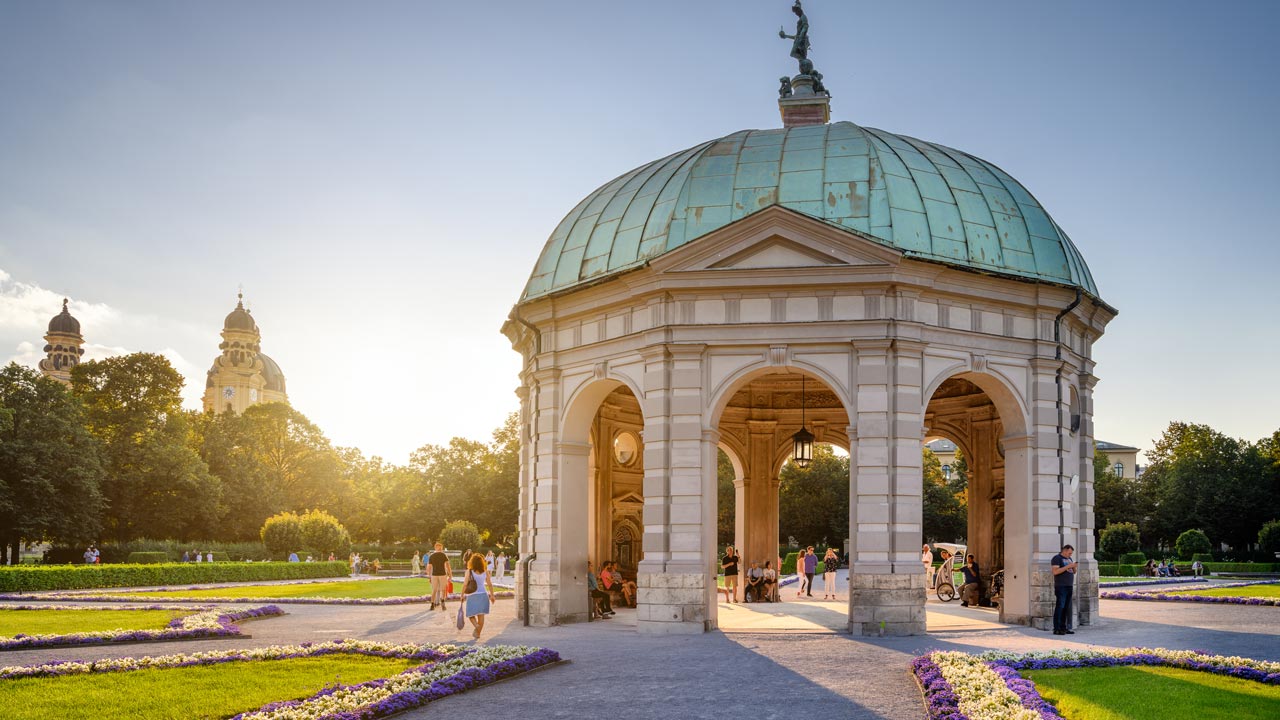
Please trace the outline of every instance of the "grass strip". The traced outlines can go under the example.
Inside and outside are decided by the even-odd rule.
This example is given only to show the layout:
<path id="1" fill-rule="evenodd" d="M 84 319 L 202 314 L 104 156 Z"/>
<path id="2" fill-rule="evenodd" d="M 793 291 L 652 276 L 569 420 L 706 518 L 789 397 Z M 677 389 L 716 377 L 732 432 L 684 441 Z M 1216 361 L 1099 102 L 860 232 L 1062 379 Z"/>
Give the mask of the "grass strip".
<path id="1" fill-rule="evenodd" d="M 258 708 L 270 702 L 304 698 L 335 684 L 346 685 L 386 677 L 423 664 L 424 660 L 344 654 L 322 656 L 128 672 L 11 679 L 0 682 L 0 707 L 6 720 L 49 720 L 92 717 L 98 720 L 175 720 L 181 718 L 223 718 Z"/>
<path id="2" fill-rule="evenodd" d="M 1280 585 L 1257 585 L 1245 587 L 1202 588 L 1188 591 L 1167 591 L 1168 595 L 1191 596 L 1224 597 L 1243 597 L 1280 598 Z"/>
<path id="3" fill-rule="evenodd" d="M 178 610 L 120 609 L 113 608 L 105 609 L 88 608 L 84 609 L 24 610 L 0 607 L 0 637 L 11 637 L 19 634 L 30 635 L 62 635 L 83 632 L 103 631 L 119 629 L 130 630 L 154 630 L 168 627 L 172 620 L 199 612 L 198 608 Z"/>
<path id="4" fill-rule="evenodd" d="M 1145 666 L 1120 666 L 1104 668 L 1077 668 L 1053 670 L 1026 670 L 1021 675 L 1035 682 L 1037 690 L 1069 720 L 1239 720 L 1243 718 L 1280 717 L 1280 687 L 1233 677 L 1177 668 Z"/>

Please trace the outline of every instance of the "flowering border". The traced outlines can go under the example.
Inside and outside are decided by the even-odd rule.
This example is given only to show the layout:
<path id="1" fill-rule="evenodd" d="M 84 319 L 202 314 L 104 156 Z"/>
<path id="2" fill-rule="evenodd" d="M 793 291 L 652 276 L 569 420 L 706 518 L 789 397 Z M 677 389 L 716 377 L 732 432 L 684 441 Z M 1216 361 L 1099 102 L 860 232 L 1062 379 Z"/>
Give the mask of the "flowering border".
<path id="1" fill-rule="evenodd" d="M 550 649 L 518 646 L 494 646 L 466 648 L 454 645 L 422 646 L 410 644 L 403 645 L 338 639 L 332 642 L 150 657 L 105 659 L 93 662 L 58 662 L 32 666 L 0 667 L 0 680 L 28 677 L 46 677 L 213 665 L 230 662 L 278 660 L 346 653 L 426 661 L 421 665 L 389 677 L 352 685 L 328 687 L 307 698 L 271 703 L 258 709 L 236 715 L 232 720 L 369 720 L 386 716 L 561 661 L 559 654 Z"/>
<path id="2" fill-rule="evenodd" d="M 1280 685 L 1280 663 L 1232 656 L 1220 656 L 1196 651 L 1141 648 L 1092 648 L 1081 650 L 1062 650 L 1021 653 L 990 651 L 977 655 L 955 652 L 935 652 L 916 658 L 912 664 L 912 672 L 921 688 L 927 712 L 932 720 L 1061 720 L 1061 715 L 1040 694 L 1031 681 L 1021 676 L 1019 671 L 1084 667 L 1108 667 L 1141 665 L 1170 667 L 1226 675 L 1273 685 Z"/>
<path id="3" fill-rule="evenodd" d="M 167 602 L 184 603 L 260 603 L 285 604 L 365 605 L 396 605 L 418 603 L 431 603 L 432 595 L 421 596 L 398 596 L 382 598 L 342 598 L 286 597 L 275 598 L 265 597 L 170 597 L 158 598 Z M 129 593 L 99 594 L 94 595 L 63 593 L 41 593 L 39 594 L 11 595 L 0 596 L 0 600 L 53 600 L 68 601 L 136 603 L 148 598 L 131 597 Z M 515 597 L 514 591 L 499 591 L 494 593 L 495 598 L 509 599 Z M 448 600 L 461 600 L 461 593 L 452 593 L 447 596 Z M 159 592 L 163 590 L 146 591 L 146 592 Z"/>
<path id="4" fill-rule="evenodd" d="M 1100 592 L 1100 598 L 1109 599 L 1150 601 L 1225 604 L 1280 607 L 1280 598 L 1251 597 L 1243 596 L 1217 596 L 1182 594 L 1170 594 L 1159 591 L 1118 591 L 1114 592 Z M 1280 581 L 1268 580 L 1214 585 L 1211 589 L 1245 587 L 1259 585 L 1272 585 L 1280 583 Z M 1196 592 L 1202 588 L 1195 588 L 1187 592 Z"/>
<path id="5" fill-rule="evenodd" d="M 1106 582 L 1099 583 L 1099 588 L 1106 588 L 1140 586 L 1167 585 L 1202 583 L 1208 582 L 1207 577 L 1196 577 L 1194 578 L 1163 578 L 1139 580 L 1133 580 Z"/>
<path id="6" fill-rule="evenodd" d="M 29 635 L 20 633 L 11 637 L 0 637 L 0 650 L 7 650 L 114 643 L 151 642 L 190 639 L 243 636 L 241 629 L 235 623 L 242 620 L 286 614 L 281 608 L 273 605 L 260 606 L 231 611 L 219 610 L 213 607 L 198 607 L 166 605 L 151 605 L 141 607 L 123 608 L 127 610 L 165 610 L 198 611 L 192 614 L 171 620 L 167 628 L 159 629 L 119 629 L 61 634 L 45 634 Z M 51 610 L 71 610 L 90 612 L 121 608 L 101 608 L 59 605 L 34 606 L 24 605 L 5 608 L 12 611 Z"/>

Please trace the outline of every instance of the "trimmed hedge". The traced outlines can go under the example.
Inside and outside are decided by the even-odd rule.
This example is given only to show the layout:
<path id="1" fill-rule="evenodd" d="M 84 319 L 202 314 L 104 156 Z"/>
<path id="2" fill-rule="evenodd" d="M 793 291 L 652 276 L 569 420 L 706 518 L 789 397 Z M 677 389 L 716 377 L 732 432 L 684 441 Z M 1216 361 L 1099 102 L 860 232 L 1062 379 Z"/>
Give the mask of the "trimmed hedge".
<path id="1" fill-rule="evenodd" d="M 1136 565 L 1144 565 L 1148 559 L 1143 552 L 1129 552 L 1121 555 L 1118 561 L 1119 564 Z"/>
<path id="2" fill-rule="evenodd" d="M 1213 558 L 1212 553 L 1197 553 L 1192 555 L 1192 562 L 1198 561 L 1202 563 L 1209 563 L 1213 562 Z"/>
<path id="3" fill-rule="evenodd" d="M 170 558 L 168 552 L 159 551 L 154 552 L 133 552 L 129 554 L 127 562 L 133 564 L 153 564 L 170 562 Z"/>
<path id="4" fill-rule="evenodd" d="M 1219 573 L 1269 573 L 1280 572 L 1280 563 L 1231 563 L 1207 562 L 1202 559 L 1202 563 L 1206 572 Z M 1144 565 L 1106 563 L 1099 563 L 1098 567 L 1100 576 L 1117 577 L 1140 577 Z M 1185 562 L 1179 562 L 1180 569 L 1189 567 L 1191 563 Z"/>
<path id="5" fill-rule="evenodd" d="M 793 574 L 796 572 L 796 566 L 799 554 L 796 550 L 788 553 L 783 560 L 781 569 L 779 572 L 780 575 Z"/>
<path id="6" fill-rule="evenodd" d="M 225 582 L 332 578 L 348 576 L 349 572 L 346 562 L 304 563 L 268 562 L 258 563 L 187 563 L 44 566 L 16 566 L 0 567 L 0 592 L 22 592 Z"/>

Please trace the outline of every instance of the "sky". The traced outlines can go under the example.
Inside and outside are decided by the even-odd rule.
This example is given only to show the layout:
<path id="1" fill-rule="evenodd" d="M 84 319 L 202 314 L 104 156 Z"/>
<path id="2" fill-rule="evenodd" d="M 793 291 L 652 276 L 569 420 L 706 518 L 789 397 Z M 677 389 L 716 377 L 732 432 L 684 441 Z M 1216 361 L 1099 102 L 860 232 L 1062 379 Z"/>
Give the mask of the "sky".
<path id="1" fill-rule="evenodd" d="M 606 181 L 653 159 L 741 129 L 777 127 L 776 79 L 795 70 L 778 27 L 795 25 L 788 0 L 648 2 L 227 2 L 0 0 L 0 361 L 38 362 L 45 325 L 68 296 L 95 358 L 131 351 L 162 352 L 187 377 L 186 404 L 196 409 L 226 314 L 241 286 L 262 332 L 262 348 L 284 368 L 291 402 L 338 443 L 403 463 L 414 449 L 458 436 L 484 440 L 514 408 L 520 359 L 499 331 L 553 228 L 578 201 Z M 1171 420 L 1206 423 L 1232 436 L 1255 440 L 1280 428 L 1279 215 L 1280 3 L 1171 0 L 1049 2 L 809 0 L 812 56 L 833 94 L 832 117 L 941 143 L 993 161 L 1028 187 L 1082 250 L 1105 301 L 1121 311 L 1097 345 L 1096 429 L 1098 438 L 1148 449 Z"/>

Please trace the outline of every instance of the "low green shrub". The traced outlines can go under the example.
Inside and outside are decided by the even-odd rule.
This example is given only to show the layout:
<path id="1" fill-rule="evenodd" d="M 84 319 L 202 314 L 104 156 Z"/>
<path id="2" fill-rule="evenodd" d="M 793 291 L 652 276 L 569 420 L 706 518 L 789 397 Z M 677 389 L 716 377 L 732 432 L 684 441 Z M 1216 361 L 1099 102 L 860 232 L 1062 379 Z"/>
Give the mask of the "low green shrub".
<path id="1" fill-rule="evenodd" d="M 1142 565 L 1124 565 L 1116 563 L 1099 563 L 1098 567 L 1100 576 L 1109 577 L 1137 577 Z"/>
<path id="2" fill-rule="evenodd" d="M 1192 562 L 1198 561 L 1202 563 L 1209 563 L 1213 562 L 1213 558 L 1212 553 L 1195 553 L 1192 557 Z"/>
<path id="3" fill-rule="evenodd" d="M 350 573 L 345 562 L 324 562 L 302 563 L 265 562 L 261 563 L 192 563 L 16 566 L 0 567 L 0 592 L 29 592 L 100 588 L 249 581 L 328 578 L 345 577 Z"/>
<path id="4" fill-rule="evenodd" d="M 159 551 L 154 552 L 150 551 L 143 551 L 141 552 L 133 552 L 129 554 L 127 562 L 133 564 L 146 564 L 165 563 L 170 562 L 170 557 L 167 552 Z"/>
<path id="5" fill-rule="evenodd" d="M 1120 556 L 1119 560 L 1119 564 L 1124 565 L 1144 565 L 1148 559 L 1143 552 L 1127 552 Z"/>
<path id="6" fill-rule="evenodd" d="M 784 575 L 789 574 L 794 574 L 796 571 L 796 565 L 799 553 L 795 551 L 788 553 L 782 561 L 782 567 L 779 573 Z"/>
<path id="7" fill-rule="evenodd" d="M 1237 572 L 1244 573 L 1261 573 L 1280 572 L 1280 563 L 1242 563 L 1220 562 L 1209 562 L 1204 564 L 1205 569 L 1211 572 L 1220 573 L 1224 572 L 1229 573 Z"/>

